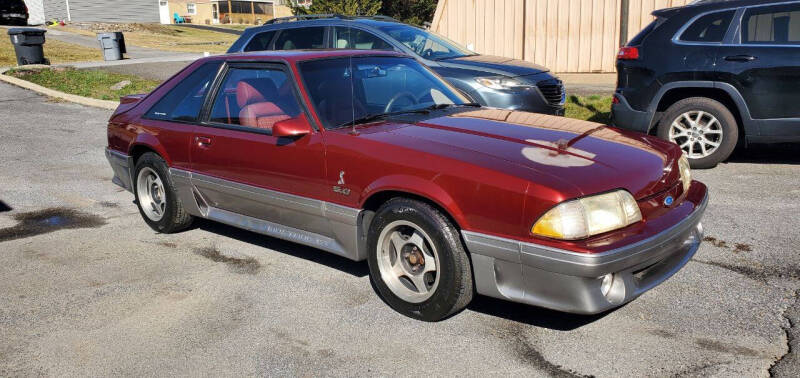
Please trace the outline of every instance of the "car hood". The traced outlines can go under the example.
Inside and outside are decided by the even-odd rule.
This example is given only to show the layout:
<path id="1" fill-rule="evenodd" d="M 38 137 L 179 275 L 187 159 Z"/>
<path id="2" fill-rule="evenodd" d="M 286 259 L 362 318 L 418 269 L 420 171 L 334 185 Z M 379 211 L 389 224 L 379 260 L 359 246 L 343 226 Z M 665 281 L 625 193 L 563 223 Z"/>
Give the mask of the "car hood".
<path id="1" fill-rule="evenodd" d="M 493 74 L 513 77 L 531 75 L 549 71 L 548 69 L 542 66 L 522 60 L 489 55 L 473 55 L 462 57 L 445 59 L 437 61 L 440 65 L 453 68 L 462 68 L 485 71 Z"/>
<path id="2" fill-rule="evenodd" d="M 465 159 L 464 155 L 491 155 L 497 163 L 502 161 L 523 169 L 517 171 L 523 178 L 534 181 L 543 174 L 549 175 L 575 187 L 581 196 L 622 188 L 632 193 L 637 200 L 645 198 L 670 188 L 680 179 L 677 163 L 681 153 L 677 147 L 647 135 L 624 131 L 600 124 L 547 115 L 497 109 L 481 109 L 455 113 L 411 123 L 399 124 L 388 132 L 405 137 L 397 141 L 413 148 L 423 139 L 427 145 L 435 144 L 437 154 Z"/>

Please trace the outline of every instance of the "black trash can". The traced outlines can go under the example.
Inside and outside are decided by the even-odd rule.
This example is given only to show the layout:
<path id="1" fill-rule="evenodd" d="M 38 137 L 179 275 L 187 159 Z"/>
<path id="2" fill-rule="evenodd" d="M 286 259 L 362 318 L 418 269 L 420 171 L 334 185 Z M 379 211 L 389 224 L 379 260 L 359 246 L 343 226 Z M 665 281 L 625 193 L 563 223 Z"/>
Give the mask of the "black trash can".
<path id="1" fill-rule="evenodd" d="M 97 38 L 103 51 L 104 60 L 108 61 L 119 60 L 123 59 L 123 54 L 126 53 L 126 49 L 124 40 L 124 36 L 122 32 L 111 32 L 107 33 L 98 33 Z"/>
<path id="2" fill-rule="evenodd" d="M 7 30 L 11 40 L 11 42 L 14 46 L 18 65 L 41 64 L 49 64 L 49 61 L 44 57 L 43 46 L 45 42 L 45 36 L 46 30 L 31 28 L 11 28 Z"/>

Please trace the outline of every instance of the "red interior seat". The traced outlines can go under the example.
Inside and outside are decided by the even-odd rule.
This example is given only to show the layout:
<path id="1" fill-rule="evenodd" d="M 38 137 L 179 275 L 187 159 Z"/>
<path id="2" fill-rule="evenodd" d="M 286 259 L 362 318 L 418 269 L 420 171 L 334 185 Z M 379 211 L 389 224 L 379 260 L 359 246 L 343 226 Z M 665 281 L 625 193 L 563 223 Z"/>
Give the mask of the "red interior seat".
<path id="1" fill-rule="evenodd" d="M 270 100 L 275 99 L 278 94 L 277 89 L 272 81 L 268 79 L 260 80 L 243 80 L 237 84 L 236 93 L 237 104 L 240 108 L 239 117 L 239 121 L 241 126 L 270 130 L 274 124 L 279 121 L 291 118 L 283 110 Z"/>

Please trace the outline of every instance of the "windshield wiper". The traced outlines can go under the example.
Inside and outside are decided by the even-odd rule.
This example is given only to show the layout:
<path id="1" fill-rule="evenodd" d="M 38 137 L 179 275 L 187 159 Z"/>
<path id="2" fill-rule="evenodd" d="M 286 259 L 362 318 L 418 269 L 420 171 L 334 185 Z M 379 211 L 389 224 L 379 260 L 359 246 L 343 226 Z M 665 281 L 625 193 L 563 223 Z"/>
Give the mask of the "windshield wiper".
<path id="1" fill-rule="evenodd" d="M 481 107 L 481 105 L 477 103 L 471 102 L 467 102 L 469 103 L 453 104 L 439 104 L 433 105 L 427 108 L 427 109 L 434 110 L 444 109 L 454 107 Z"/>
<path id="2" fill-rule="evenodd" d="M 419 109 L 399 111 L 393 112 L 372 114 L 368 114 L 362 117 L 360 117 L 337 126 L 337 128 L 346 126 L 351 125 L 355 125 L 369 123 L 377 120 L 384 119 L 391 116 L 405 114 L 425 114 L 430 112 L 430 109 L 426 108 L 422 108 L 424 109 Z"/>
<path id="3" fill-rule="evenodd" d="M 369 123 L 378 120 L 384 119 L 392 116 L 406 114 L 426 114 L 432 111 L 454 107 L 480 107 L 481 104 L 469 102 L 471 103 L 453 104 L 437 104 L 424 108 L 398 111 L 385 113 L 369 114 L 345 123 L 338 125 L 337 128 L 344 127 L 350 125 L 356 125 Z"/>

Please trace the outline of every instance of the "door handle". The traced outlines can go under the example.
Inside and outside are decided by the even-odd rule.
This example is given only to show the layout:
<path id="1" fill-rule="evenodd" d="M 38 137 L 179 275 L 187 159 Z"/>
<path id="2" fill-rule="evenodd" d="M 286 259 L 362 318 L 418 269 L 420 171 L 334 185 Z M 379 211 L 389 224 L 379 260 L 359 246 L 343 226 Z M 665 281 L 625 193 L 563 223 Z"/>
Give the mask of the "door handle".
<path id="1" fill-rule="evenodd" d="M 194 138 L 199 148 L 200 147 L 206 147 L 210 146 L 212 142 L 211 138 L 199 136 Z"/>
<path id="2" fill-rule="evenodd" d="M 757 57 L 748 55 L 735 55 L 731 56 L 728 56 L 724 58 L 726 61 L 737 62 L 749 62 L 753 61 L 757 59 Z"/>

